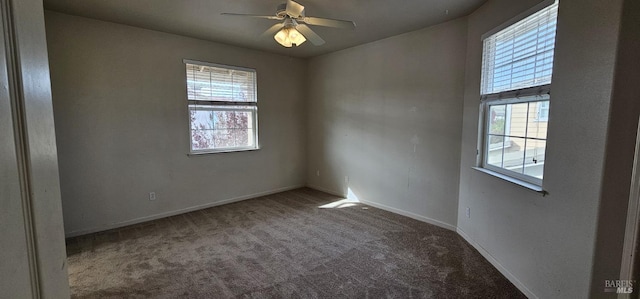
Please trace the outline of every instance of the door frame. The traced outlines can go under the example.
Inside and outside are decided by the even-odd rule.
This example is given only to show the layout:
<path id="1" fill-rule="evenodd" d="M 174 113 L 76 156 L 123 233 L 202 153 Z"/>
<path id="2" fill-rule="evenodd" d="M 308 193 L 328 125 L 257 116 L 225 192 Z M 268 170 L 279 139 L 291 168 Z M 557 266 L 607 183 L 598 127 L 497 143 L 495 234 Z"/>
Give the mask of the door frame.
<path id="1" fill-rule="evenodd" d="M 12 149 L 8 147 L 3 148 L 3 153 L 11 153 L 12 157 L 3 157 L 3 166 L 11 167 L 11 172 L 3 172 L 11 182 L 2 182 L 3 204 L 12 207 L 8 215 L 12 227 L 3 232 L 2 236 L 10 238 L 2 240 L 6 245 L 5 249 L 13 253 L 21 253 L 18 259 L 6 259 L 7 264 L 12 268 L 0 268 L 0 277 L 4 294 L 10 296 L 15 293 L 20 298 L 69 298 L 69 292 L 59 176 L 49 69 L 44 19 L 43 0 L 0 0 L 0 45 L 3 49 L 0 56 L 3 75 L 0 84 L 4 93 L 0 99 L 4 107 L 11 107 L 4 111 L 6 140 L 12 140 Z M 28 274 L 17 276 L 12 269 L 27 269 Z"/>
<path id="2" fill-rule="evenodd" d="M 627 217 L 623 247 L 623 252 L 620 276 L 620 280 L 633 280 L 633 272 L 639 270 L 634 268 L 634 262 L 639 258 L 636 254 L 638 247 L 638 235 L 640 231 L 640 145 L 640 118 L 638 124 L 638 128 L 636 134 L 636 141 L 631 186 L 627 212 Z M 629 298 L 628 293 L 623 296 L 617 296 L 620 298 Z M 634 292 L 638 292 L 637 288 L 634 284 Z"/>

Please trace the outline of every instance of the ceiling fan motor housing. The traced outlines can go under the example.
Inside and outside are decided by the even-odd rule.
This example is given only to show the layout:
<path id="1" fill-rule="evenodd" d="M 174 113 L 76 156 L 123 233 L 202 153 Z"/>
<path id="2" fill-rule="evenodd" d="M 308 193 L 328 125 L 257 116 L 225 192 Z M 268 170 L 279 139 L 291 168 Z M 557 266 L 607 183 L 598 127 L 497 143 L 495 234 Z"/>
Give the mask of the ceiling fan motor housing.
<path id="1" fill-rule="evenodd" d="M 277 6 L 276 12 L 276 16 L 280 18 L 290 18 L 292 17 L 288 15 L 286 11 L 287 5 L 287 3 L 282 3 Z M 303 17 L 304 15 L 304 10 L 300 13 L 300 17 Z"/>
<path id="2" fill-rule="evenodd" d="M 286 3 L 283 3 L 277 6 L 276 15 L 277 16 L 282 18 L 287 17 L 286 8 Z"/>
<path id="3" fill-rule="evenodd" d="M 298 24 L 295 19 L 287 18 L 286 18 L 283 23 L 283 27 L 286 28 L 295 28 Z"/>

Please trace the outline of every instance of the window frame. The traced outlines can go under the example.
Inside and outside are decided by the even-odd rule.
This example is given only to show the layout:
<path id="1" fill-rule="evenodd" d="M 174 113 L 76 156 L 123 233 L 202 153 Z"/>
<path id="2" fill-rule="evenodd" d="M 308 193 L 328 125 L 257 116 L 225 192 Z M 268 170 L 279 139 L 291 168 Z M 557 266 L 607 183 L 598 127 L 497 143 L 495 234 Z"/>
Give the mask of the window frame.
<path id="1" fill-rule="evenodd" d="M 490 134 L 488 131 L 490 127 L 490 107 L 502 105 L 527 103 L 546 102 L 550 102 L 550 84 L 546 85 L 515 91 L 519 94 L 501 98 L 492 97 L 481 102 L 482 120 L 480 142 L 481 146 L 479 151 L 480 157 L 480 167 L 487 170 L 511 177 L 518 180 L 538 186 L 542 186 L 543 180 L 536 177 L 524 174 L 518 173 L 502 167 L 497 167 L 488 163 L 489 152 L 488 137 L 495 134 Z M 503 148 L 505 140 L 510 137 L 535 140 L 542 140 L 539 138 L 533 138 L 525 136 L 514 136 L 506 134 L 507 123 L 505 120 L 505 134 L 503 134 Z M 540 99 L 528 100 L 532 97 L 539 97 L 548 95 L 548 99 Z M 548 141 L 545 137 L 544 142 Z M 532 122 L 539 120 L 531 120 Z M 507 114 L 504 118 L 507 119 Z M 523 166 L 526 165 L 523 161 Z M 527 127 L 529 123 L 527 120 Z M 524 155 L 526 156 L 526 151 Z"/>
<path id="2" fill-rule="evenodd" d="M 223 153 L 253 151 L 260 149 L 258 127 L 258 106 L 257 71 L 252 68 L 243 67 L 220 64 L 187 59 L 183 59 L 183 63 L 185 67 L 185 95 L 187 104 L 188 136 L 189 148 L 188 155 L 199 155 Z M 242 146 L 206 149 L 193 149 L 193 139 L 192 134 L 193 132 L 191 120 L 191 111 L 198 110 L 198 106 L 202 108 L 201 110 L 222 111 L 232 111 L 251 112 L 251 124 L 253 131 L 254 146 Z M 255 101 L 223 101 L 201 100 L 189 99 L 188 84 L 187 80 L 188 76 L 186 69 L 187 64 L 203 66 L 207 66 L 232 70 L 236 70 L 254 73 L 253 87 L 255 91 Z"/>
<path id="3" fill-rule="evenodd" d="M 482 94 L 483 86 L 480 86 L 480 110 L 479 133 L 476 165 L 475 169 L 503 179 L 544 194 L 546 193 L 542 188 L 544 177 L 542 179 L 532 176 L 518 173 L 505 168 L 495 166 L 488 164 L 489 149 L 488 138 L 491 135 L 489 131 L 490 114 L 490 106 L 499 105 L 523 103 L 531 103 L 543 101 L 549 101 L 548 111 L 550 111 L 551 101 L 551 87 L 553 78 L 550 83 L 541 85 L 509 90 L 487 94 Z M 488 38 L 556 3 L 556 0 L 546 0 L 484 34 L 481 37 L 483 60 L 485 56 L 484 41 Z M 548 122 L 550 118 L 540 119 L 539 108 L 533 121 L 539 122 L 544 121 Z M 482 62 L 480 71 L 481 77 L 481 82 L 484 83 L 485 78 L 483 77 L 485 72 L 484 62 Z M 530 97 L 548 95 L 548 99 L 539 99 L 531 100 Z M 506 136 L 506 120 L 505 122 L 505 134 Z M 507 117 L 505 114 L 505 121 Z"/>
<path id="4" fill-rule="evenodd" d="M 550 109 L 549 110 L 550 104 L 550 100 L 548 105 L 544 106 L 543 105 L 537 106 L 536 117 L 535 121 L 542 122 L 548 122 L 549 117 L 549 113 Z M 546 109 L 546 112 L 543 117 L 543 111 L 545 111 Z"/>

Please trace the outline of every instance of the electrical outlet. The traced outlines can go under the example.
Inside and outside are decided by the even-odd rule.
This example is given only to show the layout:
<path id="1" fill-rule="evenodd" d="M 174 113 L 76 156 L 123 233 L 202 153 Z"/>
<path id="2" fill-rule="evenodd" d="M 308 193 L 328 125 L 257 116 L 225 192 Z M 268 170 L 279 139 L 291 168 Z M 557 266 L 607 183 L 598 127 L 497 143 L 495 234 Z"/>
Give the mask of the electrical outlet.
<path id="1" fill-rule="evenodd" d="M 317 177 L 318 176 L 320 176 L 320 172 L 318 169 L 316 172 Z"/>
<path id="2" fill-rule="evenodd" d="M 466 209 L 466 217 L 469 218 L 470 218 L 470 209 L 468 206 Z"/>
<path id="3" fill-rule="evenodd" d="M 156 200 L 156 193 L 154 192 L 150 192 L 149 195 L 149 200 L 152 201 Z"/>
<path id="4" fill-rule="evenodd" d="M 348 185 L 349 181 L 349 177 L 347 176 L 345 176 L 345 183 L 347 183 Z"/>

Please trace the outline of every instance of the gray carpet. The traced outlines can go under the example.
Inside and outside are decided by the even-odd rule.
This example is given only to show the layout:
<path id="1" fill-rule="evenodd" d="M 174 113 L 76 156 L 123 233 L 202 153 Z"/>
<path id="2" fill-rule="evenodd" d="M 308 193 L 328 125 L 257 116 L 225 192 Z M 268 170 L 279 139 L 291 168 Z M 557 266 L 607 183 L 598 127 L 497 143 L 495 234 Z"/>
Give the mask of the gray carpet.
<path id="1" fill-rule="evenodd" d="M 350 298 L 526 298 L 474 249 L 455 233 L 432 225 L 364 205 L 330 209 L 317 208 L 340 198 L 307 188 L 295 190 L 198 211 L 109 231 L 68 239 L 67 244 L 70 283 L 73 298 Z"/>

